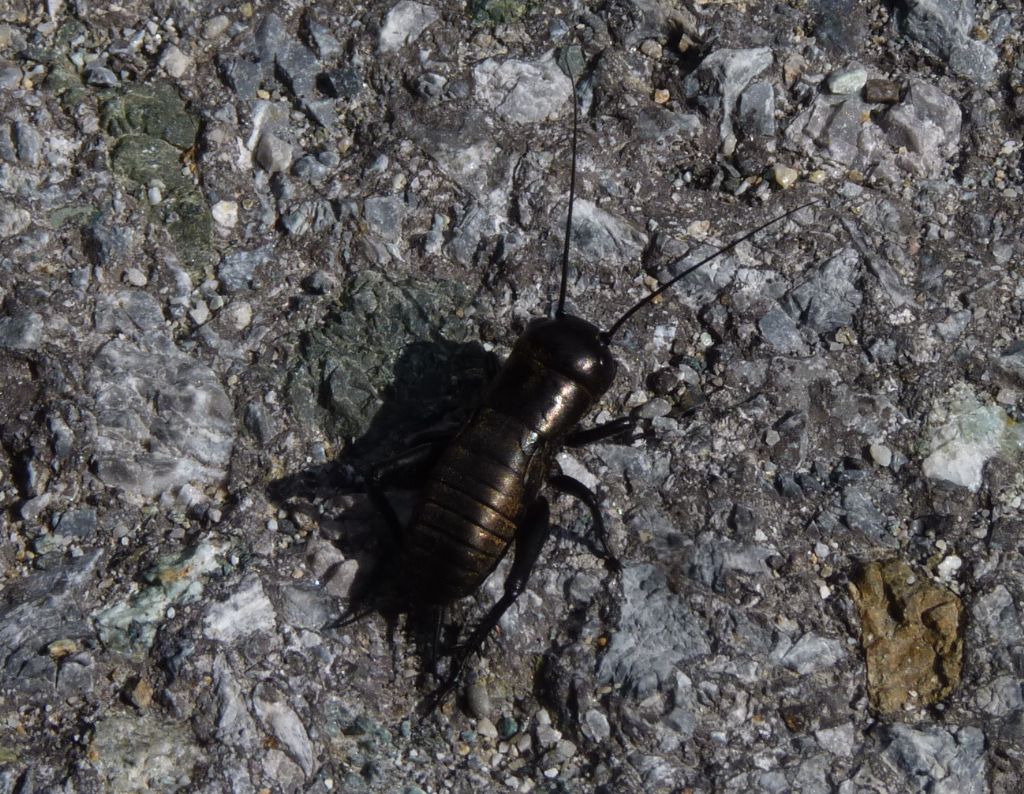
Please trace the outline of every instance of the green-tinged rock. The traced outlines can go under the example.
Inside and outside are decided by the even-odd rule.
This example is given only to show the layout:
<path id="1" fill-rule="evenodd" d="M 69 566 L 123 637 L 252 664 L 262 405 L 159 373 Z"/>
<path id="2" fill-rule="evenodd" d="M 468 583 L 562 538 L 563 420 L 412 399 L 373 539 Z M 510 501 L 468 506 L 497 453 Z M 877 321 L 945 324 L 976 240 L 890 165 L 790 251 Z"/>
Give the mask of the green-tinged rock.
<path id="1" fill-rule="evenodd" d="M 101 106 L 100 115 L 102 126 L 108 134 L 117 137 L 133 134 L 143 134 L 163 141 L 179 150 L 187 150 L 195 144 L 199 128 L 198 120 L 188 112 L 185 104 L 174 87 L 166 83 L 133 86 L 105 100 Z"/>
<path id="2" fill-rule="evenodd" d="M 461 316 L 470 301 L 467 289 L 452 282 L 393 282 L 377 273 L 362 273 L 352 281 L 343 299 L 318 327 L 303 334 L 298 346 L 299 354 L 289 375 L 287 394 L 292 413 L 301 423 L 320 429 L 338 443 L 363 435 L 367 443 L 376 446 L 386 438 L 397 439 L 414 430 L 421 430 L 469 403 L 484 381 L 492 358 L 473 339 L 474 327 Z"/>
<path id="3" fill-rule="evenodd" d="M 189 790 L 195 765 L 203 760 L 203 755 L 187 723 L 168 721 L 154 711 L 141 714 L 110 714 L 95 724 L 88 752 L 88 759 L 104 781 L 103 790 L 122 792 L 172 792 Z"/>
<path id="4" fill-rule="evenodd" d="M 212 215 L 204 196 L 186 168 L 188 150 L 195 145 L 199 127 L 197 119 L 191 115 L 174 87 L 167 84 L 136 86 L 109 96 L 101 106 L 101 124 L 106 132 L 118 139 L 112 148 L 111 169 L 127 182 L 149 209 L 150 220 L 166 228 L 183 262 L 197 281 L 206 277 L 214 259 Z M 162 200 L 157 204 L 150 205 L 144 195 L 153 184 L 159 184 Z"/>
<path id="5" fill-rule="evenodd" d="M 862 627 L 861 640 L 865 655 L 869 702 L 876 711 L 886 714 L 936 703 L 950 694 L 960 682 L 963 654 L 963 606 L 958 596 L 914 571 L 900 559 L 866 564 L 852 581 L 851 594 L 859 610 Z"/>
<path id="6" fill-rule="evenodd" d="M 1024 448 L 1024 426 L 1016 422 L 998 405 L 983 404 L 976 396 L 972 387 L 965 383 L 958 383 L 934 405 L 929 416 L 929 424 L 921 444 L 929 451 L 922 463 L 922 472 L 930 479 L 964 487 L 975 493 L 982 487 L 984 465 L 993 457 L 1000 456 L 1008 460 L 1016 459 Z"/>
<path id="7" fill-rule="evenodd" d="M 102 643 L 113 650 L 130 655 L 143 655 L 152 644 L 157 628 L 166 616 L 167 609 L 174 604 L 190 603 L 202 594 L 202 577 L 219 567 L 217 556 L 221 549 L 210 543 L 204 542 L 178 555 L 165 557 L 144 575 L 149 585 L 126 602 L 115 604 L 97 613 L 95 619 Z"/>
<path id="8" fill-rule="evenodd" d="M 51 227 L 57 229 L 67 223 L 88 223 L 97 215 L 98 211 L 95 207 L 87 205 L 73 206 L 60 207 L 50 212 L 49 221 Z"/>
<path id="9" fill-rule="evenodd" d="M 470 4 L 470 11 L 475 20 L 500 24 L 506 24 L 524 17 L 530 9 L 533 3 L 521 0 L 473 0 Z"/>
<path id="10" fill-rule="evenodd" d="M 132 134 L 120 138 L 112 151 L 111 160 L 112 168 L 116 174 L 145 188 L 155 180 L 162 182 L 166 191 L 187 190 L 192 187 L 191 181 L 181 174 L 181 151 L 161 139 L 142 134 Z"/>

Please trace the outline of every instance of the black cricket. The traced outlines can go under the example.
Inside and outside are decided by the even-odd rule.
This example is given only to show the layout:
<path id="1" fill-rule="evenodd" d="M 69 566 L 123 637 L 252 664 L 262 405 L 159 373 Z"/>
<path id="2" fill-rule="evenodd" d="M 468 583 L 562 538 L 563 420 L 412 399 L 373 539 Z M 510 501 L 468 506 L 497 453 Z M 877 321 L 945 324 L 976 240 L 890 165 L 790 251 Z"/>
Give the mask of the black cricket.
<path id="1" fill-rule="evenodd" d="M 476 409 L 460 430 L 416 446 L 372 467 L 366 478 L 366 492 L 388 522 L 395 539 L 397 560 L 393 570 L 410 604 L 434 605 L 439 635 L 444 607 L 475 592 L 514 544 L 514 559 L 501 596 L 467 637 L 454 648 L 446 677 L 428 699 L 427 711 L 433 710 L 456 687 L 468 657 L 478 652 L 501 618 L 524 589 L 551 531 L 548 501 L 541 493 L 544 484 L 580 500 L 590 512 L 598 550 L 611 571 L 621 567 L 610 551 L 597 496 L 579 481 L 562 474 L 553 474 L 555 456 L 564 447 L 578 447 L 628 432 L 635 424 L 627 416 L 585 430 L 577 427 L 614 383 L 617 365 L 609 347 L 614 335 L 634 314 L 692 272 L 771 225 L 816 202 L 801 205 L 744 234 L 677 275 L 633 305 L 606 330 L 565 311 L 573 205 L 575 197 L 578 101 L 573 79 L 573 123 L 571 177 L 558 302 L 554 316 L 533 320 L 519 338 Z M 403 527 L 384 491 L 412 478 L 422 483 L 411 520 Z M 346 624 L 365 613 L 352 613 Z"/>

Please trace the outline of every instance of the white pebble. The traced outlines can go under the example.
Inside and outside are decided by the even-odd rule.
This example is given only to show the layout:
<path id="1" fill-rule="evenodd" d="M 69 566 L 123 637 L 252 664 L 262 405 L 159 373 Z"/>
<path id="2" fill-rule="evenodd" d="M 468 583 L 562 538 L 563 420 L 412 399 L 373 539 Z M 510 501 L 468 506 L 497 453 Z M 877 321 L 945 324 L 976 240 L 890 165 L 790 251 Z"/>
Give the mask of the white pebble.
<path id="1" fill-rule="evenodd" d="M 222 200 L 215 203 L 211 209 L 211 213 L 215 222 L 219 225 L 226 228 L 232 228 L 237 224 L 238 218 L 238 202 Z"/>
<path id="2" fill-rule="evenodd" d="M 227 310 L 229 319 L 234 327 L 240 331 L 245 329 L 251 324 L 253 316 L 252 306 L 248 302 L 240 301 L 231 304 Z"/>
<path id="3" fill-rule="evenodd" d="M 869 453 L 876 464 L 882 467 L 888 467 L 892 461 L 892 451 L 885 445 L 872 443 L 869 448 Z"/>
<path id="4" fill-rule="evenodd" d="M 159 66 L 165 70 L 171 77 L 176 78 L 182 77 L 191 65 L 192 61 L 190 57 L 174 44 L 168 44 L 163 50 L 159 62 Z"/>
<path id="5" fill-rule="evenodd" d="M 962 559 L 956 555 L 951 555 L 940 562 L 937 568 L 937 571 L 940 578 L 947 581 L 952 579 L 962 566 Z"/>

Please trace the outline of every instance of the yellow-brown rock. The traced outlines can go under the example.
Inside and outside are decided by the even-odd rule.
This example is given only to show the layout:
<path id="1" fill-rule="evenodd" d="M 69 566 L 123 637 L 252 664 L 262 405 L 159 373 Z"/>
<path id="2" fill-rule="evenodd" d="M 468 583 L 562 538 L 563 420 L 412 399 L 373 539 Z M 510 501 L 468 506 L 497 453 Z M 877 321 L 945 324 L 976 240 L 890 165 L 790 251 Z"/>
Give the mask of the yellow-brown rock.
<path id="1" fill-rule="evenodd" d="M 959 598 L 949 590 L 932 582 L 900 559 L 867 563 L 852 580 L 851 593 L 859 610 L 862 628 L 861 642 L 865 653 L 869 702 L 874 710 L 881 713 L 891 713 L 935 703 L 949 695 L 959 682 L 962 666 L 963 638 L 963 607 Z"/>

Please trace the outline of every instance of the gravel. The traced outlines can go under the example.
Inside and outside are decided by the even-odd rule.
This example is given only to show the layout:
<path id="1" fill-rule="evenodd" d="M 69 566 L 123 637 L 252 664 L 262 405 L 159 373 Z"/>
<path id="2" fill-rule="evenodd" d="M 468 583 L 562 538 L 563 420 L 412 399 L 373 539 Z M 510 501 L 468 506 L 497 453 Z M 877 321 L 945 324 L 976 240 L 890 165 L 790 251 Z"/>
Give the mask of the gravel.
<path id="1" fill-rule="evenodd" d="M 820 0 L 808 4 L 421 2 L 211 5 L 124 0 L 119 5 L 16 2 L 0 17 L 0 560 L 0 791 L 376 791 L 1017 792 L 1024 757 L 1022 448 L 1024 333 L 1021 17 L 1016 6 L 956 0 L 901 0 L 891 6 Z M 568 199 L 573 77 L 581 116 L 567 308 L 604 328 L 654 288 L 749 230 L 815 199 L 683 279 L 615 334 L 618 377 L 585 425 L 632 416 L 629 433 L 559 455 L 556 464 L 597 492 L 618 571 L 596 556 L 586 508 L 550 493 L 554 530 L 525 589 L 449 701 L 422 714 L 460 625 L 472 625 L 501 593 L 508 559 L 473 597 L 450 607 L 437 641 L 433 616 L 390 586 L 387 525 L 361 488 L 366 467 L 464 419 L 519 332 L 555 298 Z M 416 495 L 391 493 L 402 522 Z"/>

